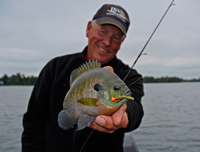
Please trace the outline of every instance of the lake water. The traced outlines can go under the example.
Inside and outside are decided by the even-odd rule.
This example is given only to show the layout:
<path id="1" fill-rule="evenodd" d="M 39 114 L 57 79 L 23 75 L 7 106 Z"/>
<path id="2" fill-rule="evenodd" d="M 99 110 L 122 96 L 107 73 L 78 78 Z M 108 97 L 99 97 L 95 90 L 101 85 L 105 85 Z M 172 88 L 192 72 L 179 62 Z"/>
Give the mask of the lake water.
<path id="1" fill-rule="evenodd" d="M 141 126 L 135 131 L 131 132 L 140 152 L 200 152 L 200 83 L 161 83 L 155 84 L 144 84 L 145 90 L 145 95 L 142 100 L 143 105 L 145 113 Z M 17 152 L 21 151 L 22 117 L 27 107 L 29 97 L 33 88 L 32 86 L 0 86 L 0 152 Z"/>

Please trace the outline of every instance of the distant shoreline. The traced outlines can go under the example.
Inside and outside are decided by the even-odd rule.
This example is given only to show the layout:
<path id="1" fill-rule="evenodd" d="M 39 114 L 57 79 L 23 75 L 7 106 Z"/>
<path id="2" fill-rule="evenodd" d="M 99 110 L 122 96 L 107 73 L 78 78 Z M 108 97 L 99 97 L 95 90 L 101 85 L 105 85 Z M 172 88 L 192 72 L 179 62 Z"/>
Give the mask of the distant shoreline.
<path id="1" fill-rule="evenodd" d="M 194 81 L 196 82 L 192 81 L 184 81 L 182 82 L 144 82 L 144 84 L 162 84 L 166 83 L 164 84 L 169 83 L 169 84 L 172 83 L 170 84 L 174 83 L 178 83 L 176 84 L 181 83 L 200 83 L 200 81 Z M 34 85 L 17 85 L 12 84 L 8 85 L 0 85 L 0 87 L 7 86 L 7 87 L 12 86 L 30 86 L 34 87 Z"/>
<path id="2" fill-rule="evenodd" d="M 191 79 L 184 79 L 177 77 L 167 77 L 169 76 L 163 77 L 155 78 L 152 76 L 148 76 L 147 78 L 147 76 L 143 78 L 143 82 L 146 83 L 164 83 L 179 82 L 200 82 L 200 78 L 198 79 L 195 78 Z"/>
<path id="3" fill-rule="evenodd" d="M 32 75 L 33 76 L 27 76 L 27 77 L 23 74 L 18 73 L 15 75 L 10 76 L 10 77 L 5 74 L 4 75 L 4 76 L 0 78 L 0 86 L 17 85 L 30 86 L 35 84 L 37 80 L 37 77 Z M 146 76 L 144 77 L 143 78 L 143 82 L 146 83 L 170 83 L 187 82 L 200 82 L 200 76 L 197 80 L 196 78 L 190 79 L 185 79 L 177 77 L 170 77 L 168 76 L 156 78 L 152 76 Z"/>

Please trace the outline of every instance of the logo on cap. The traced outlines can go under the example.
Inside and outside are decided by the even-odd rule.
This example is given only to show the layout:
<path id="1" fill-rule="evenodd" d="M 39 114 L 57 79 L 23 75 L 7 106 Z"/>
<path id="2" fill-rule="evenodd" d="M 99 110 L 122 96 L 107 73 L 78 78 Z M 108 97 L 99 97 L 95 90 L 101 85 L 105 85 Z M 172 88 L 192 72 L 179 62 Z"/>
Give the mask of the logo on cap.
<path id="1" fill-rule="evenodd" d="M 126 17 L 123 11 L 122 10 L 115 7 L 111 7 L 111 9 L 106 11 L 110 12 L 105 14 L 108 15 L 115 15 L 121 18 L 126 19 Z M 124 20 L 123 20 L 124 22 L 126 21 Z"/>

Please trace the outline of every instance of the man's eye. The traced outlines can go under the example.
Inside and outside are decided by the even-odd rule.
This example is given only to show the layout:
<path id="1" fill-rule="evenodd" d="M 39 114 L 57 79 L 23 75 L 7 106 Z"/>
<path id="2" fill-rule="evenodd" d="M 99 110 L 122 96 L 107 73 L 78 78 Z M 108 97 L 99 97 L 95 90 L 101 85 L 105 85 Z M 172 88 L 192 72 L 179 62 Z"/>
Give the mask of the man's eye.
<path id="1" fill-rule="evenodd" d="M 102 34 L 106 34 L 106 31 L 102 30 L 101 31 Z"/>
<path id="2" fill-rule="evenodd" d="M 121 39 L 117 36 L 114 36 L 114 39 L 118 41 Z"/>

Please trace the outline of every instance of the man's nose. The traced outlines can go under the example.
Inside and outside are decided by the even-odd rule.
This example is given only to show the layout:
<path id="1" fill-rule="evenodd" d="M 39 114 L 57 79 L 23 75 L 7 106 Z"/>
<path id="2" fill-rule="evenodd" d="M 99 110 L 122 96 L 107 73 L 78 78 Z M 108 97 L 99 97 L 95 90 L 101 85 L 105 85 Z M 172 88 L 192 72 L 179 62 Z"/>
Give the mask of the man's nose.
<path id="1" fill-rule="evenodd" d="M 108 36 L 104 37 L 103 41 L 106 46 L 110 46 L 112 42 L 112 37 L 111 36 Z"/>

